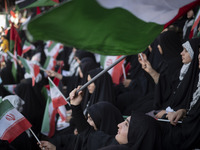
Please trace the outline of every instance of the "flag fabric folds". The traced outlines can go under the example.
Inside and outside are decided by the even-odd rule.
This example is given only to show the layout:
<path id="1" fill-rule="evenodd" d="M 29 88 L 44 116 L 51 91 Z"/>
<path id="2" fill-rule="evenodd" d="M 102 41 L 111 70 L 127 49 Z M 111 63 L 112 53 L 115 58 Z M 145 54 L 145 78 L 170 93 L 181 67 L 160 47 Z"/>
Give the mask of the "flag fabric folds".
<path id="1" fill-rule="evenodd" d="M 13 105 L 7 100 L 6 100 L 0 103 L 0 138 L 2 140 L 6 140 L 10 143 L 11 142 L 22 133 L 26 130 L 30 128 L 32 126 L 28 120 L 19 112 L 15 109 Z"/>
<path id="2" fill-rule="evenodd" d="M 14 49 L 17 50 L 17 53 L 20 57 L 22 53 L 21 43 L 21 40 L 19 35 L 15 27 L 14 28 L 14 24 L 12 23 L 10 31 L 10 47 L 9 48 L 12 53 Z"/>
<path id="3" fill-rule="evenodd" d="M 45 112 L 44 113 L 42 125 L 41 129 L 41 133 L 49 137 L 52 137 L 54 135 L 55 131 L 55 121 L 57 112 L 57 108 L 54 108 L 50 97 L 48 97 L 46 104 Z"/>
<path id="4" fill-rule="evenodd" d="M 17 85 L 18 84 L 9 84 L 7 85 L 3 85 L 6 90 L 12 94 L 15 94 L 15 91 L 14 91 Z"/>
<path id="5" fill-rule="evenodd" d="M 67 101 L 66 101 L 64 96 L 63 96 L 61 92 L 54 84 L 50 78 L 48 78 L 49 80 L 50 90 L 50 94 L 53 105 L 54 108 L 58 108 L 60 106 L 68 104 L 67 103 Z"/>
<path id="6" fill-rule="evenodd" d="M 172 19 L 180 12 L 179 9 L 192 2 L 197 2 L 194 0 L 187 0 L 181 1 L 177 0 L 171 1 L 149 0 L 147 4 L 145 0 L 136 0 L 132 2 L 131 0 L 124 1 L 114 0 L 116 1 L 100 0 L 96 1 L 96 0 L 73 0 L 64 3 L 39 16 L 37 16 L 30 21 L 27 28 L 32 37 L 29 39 L 34 40 L 51 40 L 62 43 L 67 46 L 72 46 L 81 49 L 86 50 L 105 55 L 121 55 L 136 54 L 146 49 L 147 47 L 159 34 L 163 30 L 164 24 Z M 141 9 L 144 14 L 142 17 L 140 13 L 134 13 Z M 138 7 L 133 6 L 136 1 Z M 151 18 L 146 21 L 145 18 Z M 182 14 L 187 12 L 181 12 Z"/>
<path id="7" fill-rule="evenodd" d="M 26 40 L 24 43 L 23 48 L 22 54 L 26 53 L 27 52 L 32 49 L 33 50 L 35 50 L 35 46 L 31 44 L 31 43 Z"/>
<path id="8" fill-rule="evenodd" d="M 108 71 L 109 74 L 111 75 L 113 83 L 117 85 L 118 84 L 120 83 L 120 77 L 121 77 L 123 73 L 122 66 L 124 62 L 124 60 L 123 60 L 120 62 Z M 115 62 L 115 61 L 121 57 L 122 56 L 107 56 L 101 55 L 101 65 L 102 65 L 104 69 L 108 67 Z"/>
<path id="9" fill-rule="evenodd" d="M 20 59 L 22 63 L 25 68 L 26 72 L 30 74 L 32 77 L 32 86 L 36 85 L 35 84 L 35 79 L 39 73 L 40 71 L 40 67 L 32 62 L 25 59 L 21 57 L 18 58 Z"/>

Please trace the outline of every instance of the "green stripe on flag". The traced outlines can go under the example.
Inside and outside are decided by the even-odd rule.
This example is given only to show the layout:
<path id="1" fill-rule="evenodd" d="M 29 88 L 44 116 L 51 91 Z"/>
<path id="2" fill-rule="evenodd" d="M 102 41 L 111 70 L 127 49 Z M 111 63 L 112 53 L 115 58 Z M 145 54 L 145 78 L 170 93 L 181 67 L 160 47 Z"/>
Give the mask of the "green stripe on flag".
<path id="1" fill-rule="evenodd" d="M 15 62 L 13 61 L 11 70 L 13 77 L 15 81 L 16 83 L 17 81 L 17 68 L 15 66 Z"/>
<path id="2" fill-rule="evenodd" d="M 44 69 L 48 69 L 47 68 L 50 62 L 51 58 L 51 56 L 48 56 L 46 59 L 45 63 L 43 67 Z"/>
<path id="3" fill-rule="evenodd" d="M 50 51 L 55 47 L 57 43 L 55 42 L 53 42 L 48 49 L 48 52 L 52 52 Z"/>
<path id="4" fill-rule="evenodd" d="M 1 119 L 6 113 L 14 108 L 14 106 L 7 100 L 6 100 L 0 103 L 0 121 Z"/>
<path id="5" fill-rule="evenodd" d="M 26 70 L 26 73 L 27 71 L 30 75 L 31 71 L 30 73 L 30 68 L 28 64 L 26 63 L 28 63 L 27 60 L 21 57 L 18 58 L 21 60 L 21 61 Z"/>
<path id="6" fill-rule="evenodd" d="M 163 26 L 153 23 L 148 23 L 141 20 L 136 17 L 126 10 L 120 8 L 110 9 L 106 9 L 102 7 L 94 0 L 75 0 L 66 2 L 56 7 L 41 15 L 37 16 L 30 21 L 27 28 L 29 32 L 32 36 L 33 40 L 51 40 L 62 43 L 67 46 L 72 46 L 81 49 L 86 50 L 105 55 L 121 55 L 136 54 L 145 50 L 153 41 L 160 33 L 163 30 Z"/>
<path id="7" fill-rule="evenodd" d="M 45 134 L 49 133 L 50 129 L 50 123 L 49 108 L 49 104 L 51 103 L 51 99 L 49 96 L 46 103 L 46 107 L 44 113 L 42 125 L 41 130 L 42 133 L 47 133 Z"/>

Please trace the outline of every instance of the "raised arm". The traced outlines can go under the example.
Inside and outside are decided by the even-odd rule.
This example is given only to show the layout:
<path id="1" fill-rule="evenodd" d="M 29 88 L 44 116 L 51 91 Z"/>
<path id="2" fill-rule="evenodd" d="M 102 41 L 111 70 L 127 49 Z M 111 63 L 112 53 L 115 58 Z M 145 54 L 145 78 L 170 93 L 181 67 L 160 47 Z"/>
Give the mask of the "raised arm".
<path id="1" fill-rule="evenodd" d="M 159 79 L 160 75 L 157 71 L 153 69 L 150 63 L 147 59 L 147 57 L 144 53 L 140 53 L 139 55 L 138 53 L 138 60 L 141 65 L 142 65 L 142 69 L 144 69 L 153 79 L 156 84 L 157 84 Z"/>

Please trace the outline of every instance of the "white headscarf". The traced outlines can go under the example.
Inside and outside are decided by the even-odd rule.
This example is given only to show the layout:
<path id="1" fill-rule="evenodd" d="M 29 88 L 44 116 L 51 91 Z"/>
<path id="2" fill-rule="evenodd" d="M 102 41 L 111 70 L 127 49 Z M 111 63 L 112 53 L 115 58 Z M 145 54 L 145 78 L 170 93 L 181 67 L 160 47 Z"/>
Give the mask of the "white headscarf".
<path id="1" fill-rule="evenodd" d="M 183 64 L 183 65 L 180 72 L 179 79 L 180 81 L 183 80 L 184 77 L 188 70 L 191 63 L 192 62 L 185 64 Z M 188 41 L 183 44 L 182 45 L 187 51 L 189 54 L 191 58 L 191 60 L 192 58 L 193 60 L 194 52 L 189 42 Z"/>

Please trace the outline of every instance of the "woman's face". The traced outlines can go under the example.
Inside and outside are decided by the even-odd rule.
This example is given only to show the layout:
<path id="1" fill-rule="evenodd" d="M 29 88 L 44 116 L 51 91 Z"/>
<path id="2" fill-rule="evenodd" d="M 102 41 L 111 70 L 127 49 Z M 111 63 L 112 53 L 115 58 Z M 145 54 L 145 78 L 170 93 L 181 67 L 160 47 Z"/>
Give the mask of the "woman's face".
<path id="1" fill-rule="evenodd" d="M 87 121 L 90 125 L 91 126 L 96 130 L 97 130 L 96 126 L 90 115 L 91 114 L 88 114 L 88 118 Z"/>
<path id="2" fill-rule="evenodd" d="M 182 63 L 187 64 L 191 62 L 192 60 L 188 51 L 184 48 L 182 52 L 181 53 L 182 59 Z"/>
<path id="3" fill-rule="evenodd" d="M 194 14 L 194 11 L 193 10 L 189 10 L 187 13 L 187 18 L 192 18 Z"/>
<path id="4" fill-rule="evenodd" d="M 115 138 L 118 142 L 120 144 L 127 144 L 128 142 L 128 133 L 129 125 L 131 117 L 128 117 L 125 121 L 119 124 L 118 125 L 118 132 L 116 136 L 115 137 Z"/>
<path id="5" fill-rule="evenodd" d="M 94 82 L 89 85 L 87 86 L 89 87 L 87 87 L 90 94 L 92 94 L 93 93 L 95 89 L 95 85 Z M 91 79 L 91 76 L 89 74 L 88 76 L 88 81 L 92 80 Z"/>

